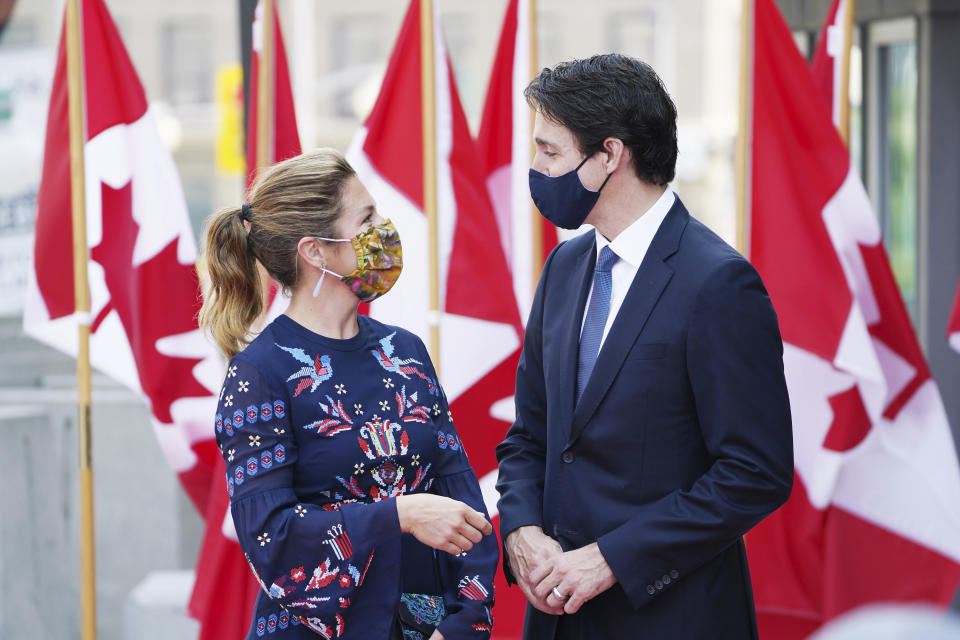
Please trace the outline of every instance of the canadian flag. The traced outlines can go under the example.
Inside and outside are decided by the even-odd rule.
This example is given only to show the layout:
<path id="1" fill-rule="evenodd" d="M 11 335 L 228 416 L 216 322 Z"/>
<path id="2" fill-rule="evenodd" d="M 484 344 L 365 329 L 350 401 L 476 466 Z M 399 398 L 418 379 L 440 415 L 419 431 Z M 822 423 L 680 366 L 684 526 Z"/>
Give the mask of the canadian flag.
<path id="1" fill-rule="evenodd" d="M 206 529 L 196 567 L 196 577 L 189 607 L 191 615 L 201 623 L 201 640 L 234 640 L 246 635 L 257 592 L 258 585 L 248 567 L 238 542 L 231 515 L 228 494 L 222 481 L 226 468 L 220 455 L 216 460 L 217 478 L 222 480 L 213 486 L 205 513 Z M 274 84 L 269 89 L 272 102 L 271 117 L 268 125 L 270 138 L 268 165 L 300 154 L 301 148 L 295 113 L 289 70 L 279 17 L 274 4 L 273 15 L 273 73 L 269 74 Z M 247 187 L 251 185 L 256 176 L 257 160 L 259 85 L 259 67 L 263 49 L 263 3 L 258 3 L 253 20 L 249 102 L 247 106 L 247 135 L 246 139 Z M 280 294 L 275 284 L 270 291 L 271 300 L 266 319 L 274 318 L 286 309 L 289 299 Z"/>
<path id="2" fill-rule="evenodd" d="M 947 328 L 949 343 L 956 351 L 960 352 L 960 287 L 959 285 L 953 309 Z"/>
<path id="3" fill-rule="evenodd" d="M 530 79 L 531 61 L 536 44 L 531 41 L 530 0 L 509 0 L 488 86 L 477 142 L 504 252 L 513 276 L 514 293 L 524 316 L 531 305 L 536 276 L 549 253 L 558 243 L 556 227 L 533 210 L 527 177 L 532 156 L 532 133 L 531 110 L 522 94 Z"/>
<path id="4" fill-rule="evenodd" d="M 842 73 L 841 68 L 843 61 L 843 19 L 848 0 L 833 0 L 822 31 L 825 35 L 819 39 L 812 64 L 814 79 L 821 94 L 830 106 L 832 118 L 835 125 L 839 124 L 841 106 L 844 97 L 840 87 Z M 960 353 L 960 285 L 957 294 L 947 329 L 948 343 Z"/>
<path id="5" fill-rule="evenodd" d="M 267 145 L 268 155 L 263 166 L 268 166 L 301 154 L 302 149 L 297 122 L 288 62 L 278 11 L 274 2 L 273 7 L 273 71 L 269 76 L 272 82 L 268 95 L 272 105 L 268 125 L 270 140 Z M 249 101 L 245 108 L 247 115 L 246 150 L 247 177 L 246 184 L 248 189 L 252 186 L 258 171 L 257 153 L 259 134 L 258 128 L 260 67 L 264 42 L 263 31 L 263 2 L 257 2 L 252 27 Z M 268 295 L 269 303 L 263 322 L 269 322 L 285 311 L 290 299 L 282 294 L 278 285 L 270 279 Z"/>
<path id="6" fill-rule="evenodd" d="M 219 454 L 213 441 L 210 420 L 222 371 L 222 359 L 201 335 L 195 320 L 201 302 L 194 265 L 198 253 L 175 165 L 160 138 L 141 85 L 108 12 L 101 0 L 81 1 L 85 136 L 84 150 L 89 284 L 91 299 L 91 359 L 94 367 L 142 395 L 149 402 L 155 432 L 164 454 L 199 509 L 205 507 L 213 465 Z M 72 243 L 70 232 L 71 203 L 65 43 L 61 36 L 50 104 L 36 228 L 34 264 L 24 315 L 24 332 L 75 357 L 77 351 L 77 324 L 74 314 Z"/>
<path id="7" fill-rule="evenodd" d="M 924 601 L 946 606 L 960 584 L 960 472 L 942 401 L 917 342 L 882 245 L 879 226 L 868 199 L 811 74 L 773 0 L 756 0 L 754 13 L 750 257 L 762 275 L 777 311 L 785 344 L 784 362 L 794 421 L 795 483 L 791 500 L 746 537 L 762 637 L 782 639 L 803 638 L 826 621 L 861 604 L 878 601 Z"/>
<path id="8" fill-rule="evenodd" d="M 272 144 L 268 143 L 269 157 L 265 166 L 299 155 L 301 150 L 289 70 L 282 31 L 275 3 L 273 9 L 273 73 L 268 75 L 273 81 L 273 86 L 269 88 L 273 100 L 272 117 L 269 126 Z M 259 69 L 264 40 L 263 33 L 263 2 L 257 2 L 252 29 L 252 43 L 249 91 L 249 102 L 246 109 L 247 117 L 246 154 L 247 170 L 247 187 L 251 184 L 256 176 L 257 164 L 259 88 Z"/>
<path id="9" fill-rule="evenodd" d="M 382 215 L 394 221 L 404 245 L 404 271 L 391 293 L 370 304 L 370 316 L 414 331 L 429 345 L 429 271 L 428 222 L 424 212 L 421 71 L 421 37 L 433 37 L 435 56 L 433 71 L 435 89 L 439 270 L 441 298 L 439 371 L 461 438 L 479 477 L 489 514 L 496 515 L 496 461 L 494 451 L 513 419 L 513 389 L 520 344 L 520 322 L 510 275 L 499 239 L 496 220 L 457 91 L 441 32 L 435 3 L 432 34 L 420 33 L 420 0 L 411 1 L 390 59 L 378 98 L 368 119 L 351 144 L 347 157 L 374 198 Z M 523 610 L 517 604 L 511 617 L 506 586 L 498 571 L 497 638 L 519 633 Z"/>
<path id="10" fill-rule="evenodd" d="M 843 77 L 842 66 L 844 62 L 844 52 L 846 45 L 844 41 L 844 23 L 849 0 L 832 0 L 817 45 L 812 63 L 813 78 L 819 93 L 825 98 L 831 111 L 831 119 L 835 126 L 839 126 L 841 110 L 846 92 L 842 84 Z"/>
<path id="11" fill-rule="evenodd" d="M 212 486 L 222 487 L 223 475 L 215 472 L 220 456 L 213 439 L 212 419 L 224 361 L 197 328 L 196 317 L 201 303 L 195 265 L 197 250 L 175 165 L 162 143 L 142 87 L 103 0 L 82 0 L 80 4 L 83 81 L 84 149 L 88 269 L 92 319 L 90 347 L 92 366 L 143 396 L 150 408 L 153 428 L 164 455 L 201 514 L 209 507 Z M 69 133 L 65 46 L 61 36 L 50 104 L 41 184 L 39 194 L 33 269 L 24 312 L 24 332 L 75 357 L 77 350 L 77 323 L 74 310 Z"/>

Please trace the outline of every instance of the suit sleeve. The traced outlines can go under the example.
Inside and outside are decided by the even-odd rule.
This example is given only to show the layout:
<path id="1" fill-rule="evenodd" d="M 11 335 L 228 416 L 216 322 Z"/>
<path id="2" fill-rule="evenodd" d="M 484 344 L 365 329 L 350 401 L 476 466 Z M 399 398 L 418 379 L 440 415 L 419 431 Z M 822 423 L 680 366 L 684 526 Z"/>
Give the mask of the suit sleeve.
<path id="1" fill-rule="evenodd" d="M 384 621 L 381 630 L 385 638 L 400 595 L 401 535 L 394 498 L 371 504 L 345 504 L 335 511 L 300 500 L 294 490 L 293 473 L 298 456 L 297 441 L 285 401 L 290 399 L 285 392 L 278 390 L 242 354 L 231 361 L 216 415 L 216 437 L 227 466 L 227 486 L 231 501 L 231 512 L 240 546 L 264 592 L 305 625 L 327 637 L 339 637 L 349 629 L 354 619 L 380 616 Z"/>
<path id="2" fill-rule="evenodd" d="M 496 449 L 499 471 L 496 487 L 501 496 L 498 502 L 501 539 L 505 541 L 510 533 L 521 526 L 532 525 L 543 526 L 542 503 L 546 464 L 547 426 L 546 394 L 542 354 L 542 323 L 546 283 L 554 256 L 562 243 L 548 257 L 536 290 L 524 336 L 524 341 L 516 377 L 515 398 L 516 417 L 504 440 Z M 508 583 L 516 582 L 510 567 L 505 543 L 503 549 L 503 566 Z"/>
<path id="3" fill-rule="evenodd" d="M 706 281 L 698 293 L 688 330 L 686 352 L 688 374 L 703 440 L 713 465 L 688 489 L 675 491 L 634 511 L 630 519 L 598 540 L 600 550 L 634 606 L 638 607 L 656 598 L 662 591 L 651 586 L 667 575 L 675 583 L 739 540 L 741 536 L 788 499 L 792 487 L 793 469 L 791 417 L 783 369 L 783 347 L 775 312 L 758 274 L 744 259 L 736 258 L 723 262 Z"/>

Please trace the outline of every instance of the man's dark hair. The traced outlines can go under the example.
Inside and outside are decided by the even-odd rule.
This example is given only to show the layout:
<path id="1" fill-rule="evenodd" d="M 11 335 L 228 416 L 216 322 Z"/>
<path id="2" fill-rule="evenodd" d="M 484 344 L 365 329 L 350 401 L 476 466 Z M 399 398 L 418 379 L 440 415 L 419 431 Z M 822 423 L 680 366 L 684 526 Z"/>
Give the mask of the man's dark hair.
<path id="1" fill-rule="evenodd" d="M 619 54 L 602 54 L 588 58 L 559 63 L 554 68 L 544 68 L 530 83 L 523 93 L 530 107 L 540 110 L 544 117 L 566 127 L 573 133 L 581 152 L 590 155 L 601 150 L 606 137 L 620 138 L 632 152 L 635 171 L 640 179 L 656 185 L 665 185 L 674 179 L 677 154 L 677 111 L 661 80 L 649 65 L 632 57 Z"/>

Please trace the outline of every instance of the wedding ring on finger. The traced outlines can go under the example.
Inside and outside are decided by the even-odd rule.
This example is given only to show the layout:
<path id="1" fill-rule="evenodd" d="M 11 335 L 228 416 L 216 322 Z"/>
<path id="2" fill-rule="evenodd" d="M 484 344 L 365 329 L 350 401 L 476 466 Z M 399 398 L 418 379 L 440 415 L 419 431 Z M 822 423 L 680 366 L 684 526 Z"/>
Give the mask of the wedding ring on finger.
<path id="1" fill-rule="evenodd" d="M 562 594 L 558 589 L 559 585 L 552 588 L 551 592 L 557 599 L 561 601 L 565 601 L 569 599 L 571 595 Z"/>

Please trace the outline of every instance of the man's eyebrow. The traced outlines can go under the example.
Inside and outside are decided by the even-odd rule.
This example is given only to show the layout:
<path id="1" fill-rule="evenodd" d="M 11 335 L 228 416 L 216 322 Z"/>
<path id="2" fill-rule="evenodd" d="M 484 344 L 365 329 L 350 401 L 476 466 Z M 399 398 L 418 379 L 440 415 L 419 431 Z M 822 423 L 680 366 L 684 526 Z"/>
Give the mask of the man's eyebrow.
<path id="1" fill-rule="evenodd" d="M 536 144 L 546 146 L 556 146 L 555 144 L 549 141 L 539 137 L 535 137 L 534 139 L 536 143 Z"/>

